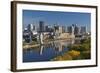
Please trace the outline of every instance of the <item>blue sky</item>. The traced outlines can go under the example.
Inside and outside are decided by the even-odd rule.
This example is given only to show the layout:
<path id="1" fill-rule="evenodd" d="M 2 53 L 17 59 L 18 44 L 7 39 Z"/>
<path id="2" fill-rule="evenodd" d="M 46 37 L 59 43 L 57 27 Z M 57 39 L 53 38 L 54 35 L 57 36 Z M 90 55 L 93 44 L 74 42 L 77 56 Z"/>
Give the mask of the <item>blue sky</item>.
<path id="1" fill-rule="evenodd" d="M 45 22 L 45 24 L 49 25 L 53 25 L 57 23 L 60 25 L 67 26 L 69 26 L 73 24 L 77 24 L 79 26 L 86 26 L 88 30 L 89 31 L 90 31 L 91 19 L 91 14 L 90 13 L 86 13 L 72 12 L 63 12 L 49 11 L 42 11 L 28 10 L 23 10 L 23 26 L 25 27 L 29 24 L 33 24 L 31 23 L 36 24 L 41 20 Z"/>

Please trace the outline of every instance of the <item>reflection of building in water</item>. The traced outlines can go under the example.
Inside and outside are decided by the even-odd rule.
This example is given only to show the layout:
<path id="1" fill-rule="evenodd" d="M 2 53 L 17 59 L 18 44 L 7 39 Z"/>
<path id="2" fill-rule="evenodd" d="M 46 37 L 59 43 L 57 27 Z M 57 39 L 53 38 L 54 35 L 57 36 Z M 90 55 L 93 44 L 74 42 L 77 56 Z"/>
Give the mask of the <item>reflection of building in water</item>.
<path id="1" fill-rule="evenodd" d="M 41 46 L 40 49 L 40 55 L 44 54 L 43 53 L 43 49 L 47 48 L 54 49 L 55 49 L 56 53 L 61 52 L 62 52 L 65 47 L 67 48 L 67 46 L 75 43 L 75 40 L 73 39 L 69 40 L 66 41 L 68 42 L 64 41 L 55 41 Z"/>
<path id="2" fill-rule="evenodd" d="M 37 53 L 41 56 L 44 55 L 47 49 L 50 49 L 56 52 L 53 54 L 57 54 L 61 52 L 66 48 L 67 48 L 67 46 L 74 43 L 74 39 L 72 40 L 67 40 L 67 42 L 65 41 L 54 41 L 50 43 L 45 43 L 47 44 L 36 47 L 25 49 L 24 49 L 26 53 L 27 53 L 27 52 L 32 53 L 36 52 Z M 48 51 L 47 50 L 47 52 L 48 52 Z M 29 54 L 27 54 L 27 55 L 28 55 Z"/>
<path id="3" fill-rule="evenodd" d="M 63 45 L 64 44 L 60 43 L 58 45 L 59 49 L 57 50 L 60 52 L 65 48 L 62 47 Z"/>
<path id="4" fill-rule="evenodd" d="M 58 52 L 62 51 L 62 46 L 59 42 L 55 42 L 54 45 L 55 47 L 53 48 L 57 51 L 55 52 Z"/>
<path id="5" fill-rule="evenodd" d="M 75 39 L 72 39 L 71 42 L 71 44 L 74 44 L 75 43 Z"/>
<path id="6" fill-rule="evenodd" d="M 40 55 L 44 54 L 43 53 L 43 46 L 40 46 Z"/>
<path id="7" fill-rule="evenodd" d="M 44 49 L 49 48 L 50 49 L 54 49 L 55 51 L 55 53 L 62 52 L 62 50 L 65 48 L 61 47 L 64 45 L 58 42 L 54 42 L 54 44 L 52 41 L 52 43 L 44 45 L 41 45 L 40 48 L 39 54 L 42 55 L 43 55 L 43 53 Z"/>
<path id="8" fill-rule="evenodd" d="M 43 33 L 40 33 L 39 37 L 40 43 L 41 44 L 43 44 Z"/>

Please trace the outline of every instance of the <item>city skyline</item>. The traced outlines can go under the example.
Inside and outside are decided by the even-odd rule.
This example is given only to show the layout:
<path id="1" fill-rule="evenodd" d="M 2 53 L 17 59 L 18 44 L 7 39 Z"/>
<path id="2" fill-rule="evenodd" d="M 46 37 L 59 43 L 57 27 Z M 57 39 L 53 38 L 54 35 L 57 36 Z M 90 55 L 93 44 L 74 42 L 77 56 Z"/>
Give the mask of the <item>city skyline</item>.
<path id="1" fill-rule="evenodd" d="M 23 62 L 34 62 L 49 61 L 53 61 L 76 60 L 91 59 L 91 32 L 89 32 L 90 24 L 90 17 L 91 17 L 89 13 L 84 13 L 66 12 L 60 12 L 42 11 L 38 11 L 26 10 L 24 11 L 23 12 L 23 31 L 23 41 L 22 39 L 23 45 Z M 28 49 L 30 50 L 25 50 Z M 31 53 L 29 52 L 32 51 Z M 88 32 L 87 30 L 88 28 Z M 75 23 L 76 22 L 78 23 Z"/>
<path id="2" fill-rule="evenodd" d="M 71 26 L 73 24 L 78 24 L 78 26 L 86 26 L 87 27 L 87 31 L 91 31 L 90 30 L 91 19 L 90 21 L 91 16 L 90 13 L 82 13 L 76 12 L 78 13 L 74 12 L 63 12 L 49 11 L 41 11 L 27 10 L 23 10 L 23 26 L 24 28 L 27 27 L 28 24 L 32 24 L 36 25 L 40 22 L 38 21 L 44 21 L 46 25 L 51 25 L 51 26 L 55 24 L 58 24 L 60 26 Z"/>

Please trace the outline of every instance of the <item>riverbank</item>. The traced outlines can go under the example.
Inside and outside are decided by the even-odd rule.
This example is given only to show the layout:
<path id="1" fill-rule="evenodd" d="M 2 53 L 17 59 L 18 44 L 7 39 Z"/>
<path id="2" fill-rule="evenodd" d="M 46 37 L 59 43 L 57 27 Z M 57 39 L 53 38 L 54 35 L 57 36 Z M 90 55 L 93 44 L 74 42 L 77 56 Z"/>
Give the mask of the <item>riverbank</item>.
<path id="1" fill-rule="evenodd" d="M 76 60 L 89 59 L 91 58 L 91 51 L 90 47 L 91 49 L 90 45 L 91 47 L 90 42 L 91 42 L 90 39 L 91 38 L 87 39 L 83 39 L 80 44 L 76 44 L 68 46 L 69 50 L 69 51 L 64 52 L 63 54 L 55 57 L 56 58 L 51 59 L 51 61 L 56 61 L 69 60 Z"/>
<path id="2" fill-rule="evenodd" d="M 60 42 L 69 41 L 73 39 L 57 39 L 55 40 L 46 40 L 42 43 L 44 44 L 35 43 L 37 42 L 33 43 L 34 42 L 30 43 L 27 43 L 23 45 L 23 49 L 29 49 L 27 48 L 37 47 L 43 45 L 49 44 L 55 42 Z M 74 38 L 73 40 L 75 40 Z"/>

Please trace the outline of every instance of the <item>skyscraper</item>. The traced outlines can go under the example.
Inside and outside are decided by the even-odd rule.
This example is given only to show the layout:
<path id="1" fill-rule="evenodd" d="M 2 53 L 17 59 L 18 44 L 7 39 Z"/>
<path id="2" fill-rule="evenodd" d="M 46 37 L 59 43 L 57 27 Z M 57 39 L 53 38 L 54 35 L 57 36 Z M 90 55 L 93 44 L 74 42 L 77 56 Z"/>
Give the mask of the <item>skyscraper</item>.
<path id="1" fill-rule="evenodd" d="M 55 32 L 59 30 L 59 26 L 54 24 L 54 28 Z"/>
<path id="2" fill-rule="evenodd" d="M 49 29 L 47 24 L 45 27 L 45 31 L 48 32 L 49 32 Z"/>
<path id="3" fill-rule="evenodd" d="M 33 30 L 36 30 L 36 26 L 34 24 L 33 26 Z"/>
<path id="4" fill-rule="evenodd" d="M 78 24 L 72 24 L 72 26 L 68 26 L 67 28 L 67 32 L 73 34 L 74 35 L 78 35 L 80 32 L 80 28 L 76 25 Z"/>
<path id="5" fill-rule="evenodd" d="M 44 32 L 45 30 L 44 21 L 39 21 L 39 32 Z"/>
<path id="6" fill-rule="evenodd" d="M 59 26 L 59 32 L 60 34 L 64 32 L 63 31 L 62 26 Z"/>
<path id="7" fill-rule="evenodd" d="M 86 34 L 86 27 L 84 26 L 82 26 L 80 32 L 82 34 Z"/>
<path id="8" fill-rule="evenodd" d="M 66 27 L 64 26 L 62 26 L 62 33 L 65 33 L 66 31 Z"/>
<path id="9" fill-rule="evenodd" d="M 72 26 L 68 26 L 67 28 L 67 32 L 70 33 L 72 33 Z"/>
<path id="10" fill-rule="evenodd" d="M 78 35 L 80 31 L 78 26 L 76 25 L 78 24 L 74 24 L 74 35 Z"/>
<path id="11" fill-rule="evenodd" d="M 33 24 L 28 24 L 27 28 L 29 32 L 30 31 L 33 31 Z"/>

